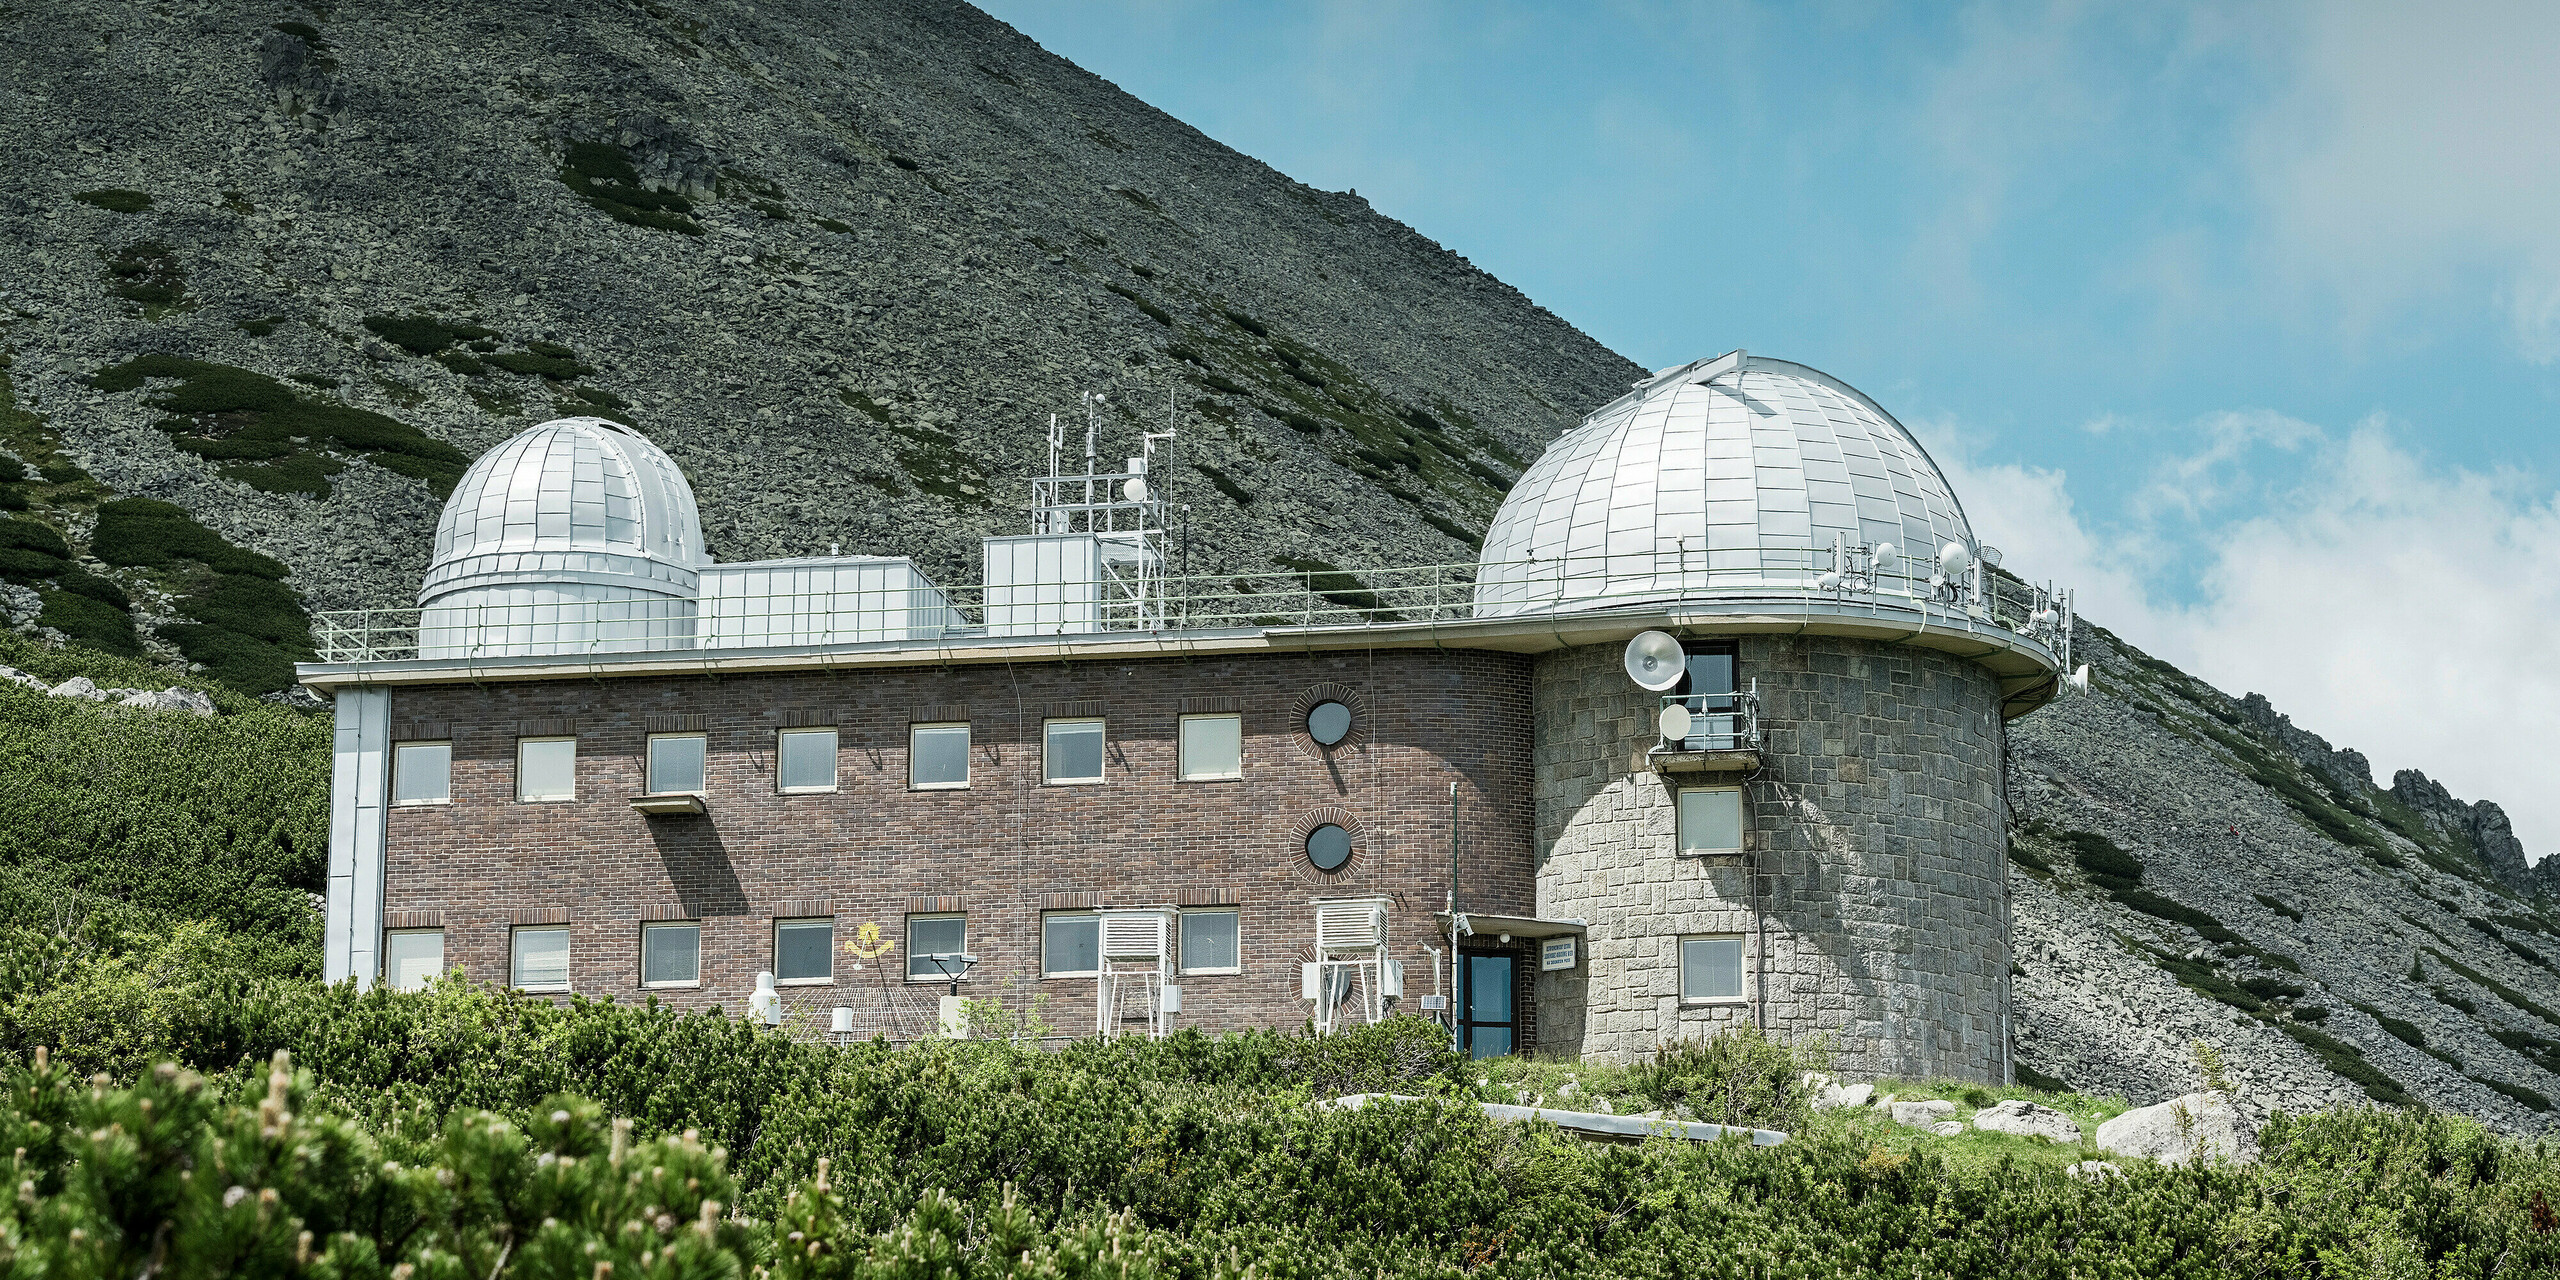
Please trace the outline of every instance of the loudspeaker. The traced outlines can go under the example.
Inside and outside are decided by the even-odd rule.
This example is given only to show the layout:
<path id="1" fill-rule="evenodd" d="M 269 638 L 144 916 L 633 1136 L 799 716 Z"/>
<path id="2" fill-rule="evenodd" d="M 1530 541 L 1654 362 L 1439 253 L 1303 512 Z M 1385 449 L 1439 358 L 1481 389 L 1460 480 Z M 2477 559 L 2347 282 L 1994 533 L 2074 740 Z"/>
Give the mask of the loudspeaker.
<path id="1" fill-rule="evenodd" d="M 1627 644 L 1623 658 L 1624 669 L 1630 680 L 1649 691 L 1662 692 L 1675 686 L 1686 675 L 1686 654 L 1679 640 L 1665 632 L 1649 630 L 1636 635 Z"/>

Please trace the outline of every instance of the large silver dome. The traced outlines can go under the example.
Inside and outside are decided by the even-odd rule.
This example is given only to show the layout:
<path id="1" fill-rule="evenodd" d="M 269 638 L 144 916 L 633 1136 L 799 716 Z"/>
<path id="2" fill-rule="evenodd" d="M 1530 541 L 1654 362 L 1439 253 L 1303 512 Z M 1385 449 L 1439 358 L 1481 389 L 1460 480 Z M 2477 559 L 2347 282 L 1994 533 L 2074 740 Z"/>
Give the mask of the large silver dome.
<path id="1" fill-rule="evenodd" d="M 696 500 L 680 468 L 660 449 L 626 426 L 593 416 L 543 422 L 502 442 L 472 463 L 443 509 L 420 603 L 428 608 L 421 644 L 424 656 L 633 647 L 690 641 L 704 553 Z"/>
<path id="2" fill-rule="evenodd" d="M 1854 549 L 1889 542 L 1912 558 L 1932 557 L 1947 542 L 1977 547 L 1961 506 L 1925 450 L 1889 413 L 1847 384 L 1805 366 L 1736 352 L 1662 371 L 1591 415 L 1548 447 L 1501 504 L 1480 554 L 1476 594 L 1479 615 L 1587 607 L 1605 600 L 1692 596 L 1768 588 L 1801 589 L 1830 567 L 1836 542 Z"/>

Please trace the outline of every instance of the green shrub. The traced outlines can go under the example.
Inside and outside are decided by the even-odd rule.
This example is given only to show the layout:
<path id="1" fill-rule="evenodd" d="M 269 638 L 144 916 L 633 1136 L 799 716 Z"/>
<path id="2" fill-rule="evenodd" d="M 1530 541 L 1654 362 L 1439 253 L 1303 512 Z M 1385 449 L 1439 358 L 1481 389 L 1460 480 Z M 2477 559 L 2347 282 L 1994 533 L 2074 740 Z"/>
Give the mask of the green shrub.
<path id="1" fill-rule="evenodd" d="M 174 305 L 183 300 L 186 272 L 168 245 L 154 239 L 131 244 L 105 258 L 109 295 L 143 304 L 148 309 Z"/>
<path id="2" fill-rule="evenodd" d="M 296 595 L 278 581 L 287 572 L 281 563 L 237 547 L 195 522 L 182 508 L 157 500 L 126 498 L 101 504 L 90 551 L 108 564 L 174 569 L 191 560 L 214 570 L 213 579 L 177 600 L 177 611 L 190 622 L 162 627 L 160 633 L 192 661 L 203 664 L 227 685 L 253 693 L 284 688 L 294 683 L 294 662 L 313 660 L 308 617 Z"/>
<path id="3" fill-rule="evenodd" d="M 365 317 L 362 322 L 366 328 L 385 340 L 415 356 L 431 356 L 458 342 L 497 337 L 497 331 L 477 326 L 447 322 L 422 313 L 406 316 L 377 315 Z"/>
<path id="4" fill-rule="evenodd" d="M 112 212 L 123 213 L 139 213 L 151 208 L 154 199 L 145 192 L 123 189 L 102 189 L 76 193 L 74 199 Z"/>
<path id="5" fill-rule="evenodd" d="M 2429 1047 L 2421 1028 L 2410 1022 L 2391 1016 L 2372 1006 L 2357 1002 L 2351 1002 L 2355 1008 L 2371 1017 L 2387 1033 L 2409 1046 L 2423 1050 Z"/>
<path id="6" fill-rule="evenodd" d="M 154 379 L 177 380 L 148 402 L 171 415 L 157 424 L 172 433 L 178 446 L 209 458 L 239 462 L 222 472 L 264 491 L 325 497 L 332 491 L 328 478 L 345 464 L 318 450 L 345 449 L 397 473 L 425 478 L 438 496 L 447 496 L 470 461 L 458 450 L 388 416 L 300 393 L 278 380 L 243 369 L 162 354 L 148 354 L 99 371 L 91 385 L 108 392 L 131 391 Z"/>
<path id="7" fill-rule="evenodd" d="M 691 217 L 693 203 L 672 193 L 651 191 L 639 187 L 640 177 L 627 152 L 615 143 L 584 142 L 568 145 L 558 175 L 561 181 L 592 207 L 623 223 L 693 235 L 703 234 L 702 226 Z"/>
<path id="8" fill-rule="evenodd" d="M 537 375 L 552 381 L 566 381 L 596 373 L 595 369 L 571 357 L 548 355 L 529 351 L 499 353 L 488 355 L 485 362 L 519 375 Z"/>
<path id="9" fill-rule="evenodd" d="M 2470 1078 L 2532 1111 L 2539 1113 L 2550 1112 L 2554 1106 L 2547 1096 L 2529 1088 L 2489 1078 L 2474 1076 Z"/>
<path id="10" fill-rule="evenodd" d="M 1748 1029 L 1727 1029 L 1701 1040 L 1676 1041 L 1658 1048 L 1653 1059 L 1630 1070 L 1630 1087 L 1667 1114 L 1685 1114 L 1709 1123 L 1784 1130 L 1800 1128 L 1810 1113 L 1812 1096 L 1804 1081 L 1804 1074 L 1828 1068 L 1828 1055 L 1817 1048 L 1784 1045 Z"/>
<path id="11" fill-rule="evenodd" d="M 2398 1081 L 2366 1061 L 2353 1045 L 2295 1021 L 2279 1021 L 2276 1026 L 2311 1052 L 2330 1070 L 2356 1084 L 2372 1099 L 2396 1106 L 2415 1106 L 2416 1101 Z"/>
<path id="12" fill-rule="evenodd" d="M 2056 834 L 2055 839 L 2072 851 L 2075 863 L 2087 874 L 2115 877 L 2138 884 L 2144 875 L 2144 864 L 2103 835 L 2085 831 L 2065 831 Z"/>
<path id="13" fill-rule="evenodd" d="M 2019 842 L 2012 840 L 2009 845 L 2009 853 L 2011 861 L 2040 875 L 2049 877 L 2055 873 L 2053 867 L 2031 849 Z"/>
<path id="14" fill-rule="evenodd" d="M 75 571 L 61 579 L 62 590 L 41 592 L 43 606 L 36 620 L 39 625 L 56 629 L 73 641 L 110 654 L 137 658 L 145 653 L 121 590 L 107 580 Z"/>
<path id="15" fill-rule="evenodd" d="M 2239 986 L 2262 999 L 2271 1000 L 2277 999 L 2298 1000 L 2308 993 L 2302 986 L 2264 975 L 2254 975 L 2240 979 Z"/>
<path id="16" fill-rule="evenodd" d="M 2264 894 L 2253 894 L 2257 901 L 2275 913 L 2299 923 L 2304 919 L 2303 912 L 2279 900 Z"/>

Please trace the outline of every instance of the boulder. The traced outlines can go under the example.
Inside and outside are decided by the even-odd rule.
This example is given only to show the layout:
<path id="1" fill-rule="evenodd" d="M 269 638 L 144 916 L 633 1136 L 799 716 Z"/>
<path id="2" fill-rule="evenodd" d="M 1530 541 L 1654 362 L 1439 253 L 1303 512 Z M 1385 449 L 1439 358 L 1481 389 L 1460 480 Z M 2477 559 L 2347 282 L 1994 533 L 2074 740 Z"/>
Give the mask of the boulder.
<path id="1" fill-rule="evenodd" d="M 2092 1160 L 2086 1160 L 2068 1166 L 2066 1172 L 2069 1176 L 2085 1181 L 2096 1182 L 2126 1177 L 2121 1167 L 2111 1162 Z"/>
<path id="2" fill-rule="evenodd" d="M 2192 1093 L 2155 1105 L 2127 1111 L 2101 1125 L 2096 1136 L 2100 1148 L 2119 1155 L 2151 1159 L 2166 1164 L 2185 1164 L 2197 1159 L 2250 1163 L 2256 1158 L 2255 1140 L 2227 1096 L 2219 1092 Z"/>
<path id="3" fill-rule="evenodd" d="M 213 717 L 217 711 L 208 696 L 198 691 L 172 687 L 158 691 L 137 690 L 127 692 L 118 701 L 118 705 L 140 709 L 188 712 L 203 717 Z"/>
<path id="4" fill-rule="evenodd" d="M 1891 1103 L 1889 1113 L 1894 1123 L 1908 1127 L 1927 1128 L 1948 1119 L 1955 1108 L 1955 1104 L 1943 1099 Z"/>
<path id="5" fill-rule="evenodd" d="M 2081 1133 L 2078 1123 L 2065 1113 L 2027 1100 L 2014 1099 L 2003 1101 L 1977 1112 L 1972 1123 L 1978 1129 L 2021 1136 L 2040 1137 L 2059 1143 L 2071 1144 L 2079 1141 Z"/>
<path id="6" fill-rule="evenodd" d="M 1874 1085 L 1867 1083 L 1848 1085 L 1826 1084 L 1814 1097 L 1812 1103 L 1813 1109 L 1856 1108 L 1868 1106 L 1874 1094 Z"/>
<path id="7" fill-rule="evenodd" d="M 8 666 L 0 665 L 0 681 L 14 683 L 41 692 L 50 692 L 49 686 L 42 679 Z"/>
<path id="8" fill-rule="evenodd" d="M 1965 1131 L 1965 1126 L 1962 1122 L 1947 1120 L 1927 1126 L 1934 1135 L 1944 1138 L 1960 1137 Z"/>
<path id="9" fill-rule="evenodd" d="M 72 697 L 98 701 L 105 701 L 105 694 L 86 676 L 76 676 L 49 689 L 51 695 L 59 697 Z"/>

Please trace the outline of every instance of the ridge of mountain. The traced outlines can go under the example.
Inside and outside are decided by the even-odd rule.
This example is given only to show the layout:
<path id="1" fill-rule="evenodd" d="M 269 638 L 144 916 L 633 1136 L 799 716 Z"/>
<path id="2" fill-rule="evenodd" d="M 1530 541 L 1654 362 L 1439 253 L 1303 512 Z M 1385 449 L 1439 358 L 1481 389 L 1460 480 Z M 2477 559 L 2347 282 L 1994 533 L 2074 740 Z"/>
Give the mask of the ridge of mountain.
<path id="1" fill-rule="evenodd" d="M 440 498 L 468 457 L 541 418 L 593 411 L 632 421 L 686 466 L 723 559 L 854 549 L 912 555 L 942 581 L 971 580 L 978 537 L 1010 531 L 1048 416 L 1102 389 L 1105 457 L 1157 423 L 1168 387 L 1185 436 L 1169 472 L 1193 573 L 1466 560 L 1505 487 L 1545 443 L 1643 372 L 1460 258 L 1349 195 L 1309 190 L 1154 110 L 958 4 L 564 3 L 503 19 L 482 6 L 422 0 L 361 10 L 176 0 L 147 9 L 57 2 L 12 10 L 0 124 L 18 142 L 0 209 L 0 448 L 0 614 L 19 630 L 200 669 L 244 690 L 281 690 L 311 643 L 306 609 L 406 606 L 422 574 Z M 2560 1077 L 2560 923 L 2533 899 L 2560 893 L 2560 863 L 2529 868 L 2503 813 L 2406 770 L 2378 789 L 2363 757 L 2298 728 L 2255 694 L 2234 700 L 2092 627 L 2079 640 L 2096 685 L 2011 727 L 2018 1064 L 2037 1075 L 2151 1102 L 2202 1082 L 2194 1041 L 2215 1042 L 2246 1104 L 2260 1110 L 2363 1097 L 2415 1098 L 2518 1131 L 2541 1127 Z"/>

